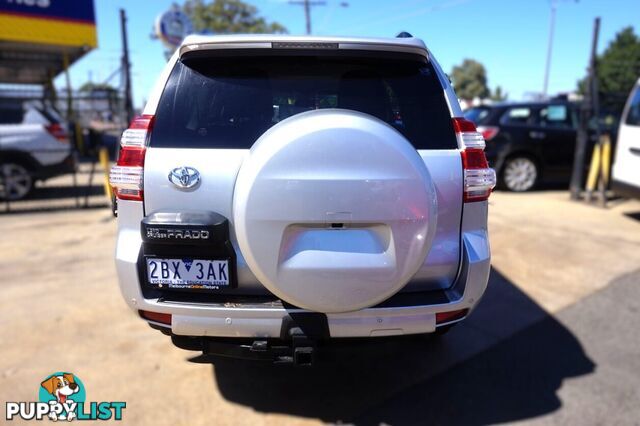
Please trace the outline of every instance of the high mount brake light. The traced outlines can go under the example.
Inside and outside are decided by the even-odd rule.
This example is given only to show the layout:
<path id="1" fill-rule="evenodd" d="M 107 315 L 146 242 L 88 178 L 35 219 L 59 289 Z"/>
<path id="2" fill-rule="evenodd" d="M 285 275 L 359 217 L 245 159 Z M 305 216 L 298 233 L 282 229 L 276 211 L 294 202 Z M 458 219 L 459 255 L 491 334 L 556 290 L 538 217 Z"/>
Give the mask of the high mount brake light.
<path id="1" fill-rule="evenodd" d="M 118 199 L 139 201 L 143 201 L 143 178 L 146 143 L 152 130 L 154 115 L 142 115 L 134 119 L 131 123 L 128 129 L 123 132 L 121 139 L 121 146 L 119 156 L 116 165 L 112 167 L 110 174 L 109 181 Z"/>
<path id="2" fill-rule="evenodd" d="M 482 134 L 477 131 L 474 123 L 463 118 L 457 117 L 453 119 L 453 125 L 459 145 L 463 149 L 461 152 L 464 177 L 464 202 L 474 202 L 487 200 L 496 184 L 496 175 L 494 170 L 489 166 L 484 153 L 485 141 Z"/>

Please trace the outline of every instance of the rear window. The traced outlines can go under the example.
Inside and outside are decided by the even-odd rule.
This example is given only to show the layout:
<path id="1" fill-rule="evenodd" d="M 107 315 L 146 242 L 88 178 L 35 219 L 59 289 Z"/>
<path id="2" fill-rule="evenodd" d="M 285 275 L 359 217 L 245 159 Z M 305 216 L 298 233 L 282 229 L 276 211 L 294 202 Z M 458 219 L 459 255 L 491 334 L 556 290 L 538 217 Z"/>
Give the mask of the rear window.
<path id="1" fill-rule="evenodd" d="M 435 71 L 431 65 L 413 56 L 399 59 L 333 56 L 276 56 L 219 58 L 202 57 L 176 63 L 159 102 L 150 145 L 156 147 L 210 148 L 249 148 L 268 128 L 289 117 L 310 110 L 329 108 L 341 108 L 355 110 L 375 116 L 398 130 L 418 149 L 456 149 L 457 145 L 442 87 Z"/>

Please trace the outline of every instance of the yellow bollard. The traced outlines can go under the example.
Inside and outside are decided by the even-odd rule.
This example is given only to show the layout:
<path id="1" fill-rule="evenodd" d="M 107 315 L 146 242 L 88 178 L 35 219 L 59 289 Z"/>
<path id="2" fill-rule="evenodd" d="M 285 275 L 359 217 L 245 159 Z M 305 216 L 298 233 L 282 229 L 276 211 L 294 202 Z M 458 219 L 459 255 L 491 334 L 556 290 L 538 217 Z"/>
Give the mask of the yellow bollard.
<path id="1" fill-rule="evenodd" d="M 586 188 L 588 195 L 595 190 L 597 182 L 600 169 L 601 159 L 601 153 L 600 144 L 596 144 L 594 148 L 589 171 Z"/>
<path id="2" fill-rule="evenodd" d="M 610 176 L 611 160 L 611 139 L 609 135 L 602 135 L 602 154 L 601 162 L 602 178 L 604 182 L 606 188 L 608 185 Z"/>
<path id="3" fill-rule="evenodd" d="M 74 126 L 75 130 L 74 132 L 76 141 L 75 141 L 77 149 L 81 154 L 81 155 L 85 155 L 84 139 L 82 133 L 82 129 L 79 123 L 75 121 Z"/>
<path id="4" fill-rule="evenodd" d="M 104 187 L 105 193 L 109 199 L 112 199 L 112 189 L 109 183 L 110 164 L 108 151 L 106 147 L 101 147 L 99 151 L 99 161 L 103 169 L 104 173 Z"/>

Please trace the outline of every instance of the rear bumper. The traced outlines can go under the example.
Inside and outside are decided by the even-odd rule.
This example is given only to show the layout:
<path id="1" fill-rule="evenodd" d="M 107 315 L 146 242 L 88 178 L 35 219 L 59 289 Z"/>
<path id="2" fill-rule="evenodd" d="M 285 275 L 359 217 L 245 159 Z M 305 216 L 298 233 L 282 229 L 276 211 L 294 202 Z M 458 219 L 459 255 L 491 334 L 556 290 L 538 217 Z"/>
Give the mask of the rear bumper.
<path id="1" fill-rule="evenodd" d="M 398 335 L 428 333 L 436 331 L 436 313 L 467 309 L 472 310 L 480 300 L 487 286 L 490 268 L 490 249 L 486 228 L 487 202 L 466 204 L 463 220 L 461 268 L 455 283 L 450 289 L 411 293 L 400 293 L 377 306 L 353 312 L 326 315 L 329 337 L 334 338 L 391 336 Z M 278 301 L 263 303 L 196 303 L 144 298 L 139 287 L 136 265 L 140 243 L 139 225 L 130 228 L 124 223 L 118 222 L 120 226 L 116 248 L 116 262 L 122 294 L 132 310 L 171 314 L 171 326 L 148 321 L 156 326 L 166 328 L 171 334 L 181 336 L 231 337 L 244 338 L 282 338 L 284 326 L 291 317 L 308 311 L 284 305 Z M 138 208 L 130 203 L 121 203 L 120 219 L 140 216 L 124 210 Z"/>

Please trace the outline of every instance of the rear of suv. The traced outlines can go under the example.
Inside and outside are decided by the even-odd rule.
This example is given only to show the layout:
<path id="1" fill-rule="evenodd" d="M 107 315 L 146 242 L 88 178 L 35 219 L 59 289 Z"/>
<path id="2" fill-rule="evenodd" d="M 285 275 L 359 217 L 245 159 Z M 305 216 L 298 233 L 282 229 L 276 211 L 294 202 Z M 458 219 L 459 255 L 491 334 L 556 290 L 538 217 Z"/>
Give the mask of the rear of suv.
<path id="1" fill-rule="evenodd" d="M 167 64 L 142 114 L 122 136 L 120 156 L 110 178 L 118 200 L 118 229 L 116 261 L 121 290 L 129 306 L 150 324 L 169 335 L 177 346 L 206 352 L 308 363 L 317 343 L 351 337 L 371 337 L 442 332 L 467 316 L 480 300 L 487 285 L 490 263 L 487 218 L 488 199 L 496 179 L 484 156 L 484 139 L 463 115 L 449 81 L 422 41 L 411 37 L 383 39 L 268 36 L 190 36 Z"/>

